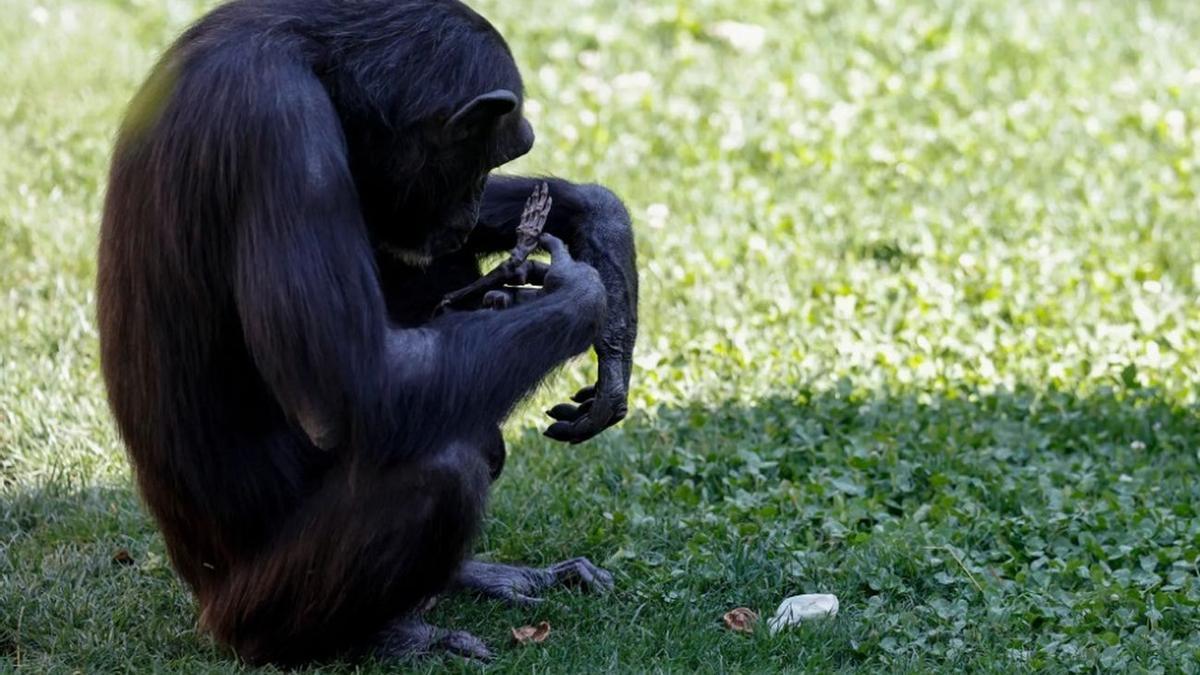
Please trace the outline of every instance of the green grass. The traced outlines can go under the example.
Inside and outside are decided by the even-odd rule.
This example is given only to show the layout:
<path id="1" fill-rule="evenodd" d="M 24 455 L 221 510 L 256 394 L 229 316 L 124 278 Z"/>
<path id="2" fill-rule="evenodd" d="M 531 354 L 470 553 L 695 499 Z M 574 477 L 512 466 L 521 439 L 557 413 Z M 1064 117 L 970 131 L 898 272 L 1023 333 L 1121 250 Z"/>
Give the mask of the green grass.
<path id="1" fill-rule="evenodd" d="M 514 457 L 496 489 L 481 551 L 493 559 L 543 562 L 584 553 L 615 571 L 620 589 L 610 598 L 554 593 L 552 604 L 529 612 L 453 597 L 434 610 L 437 622 L 476 631 L 501 651 L 491 670 L 519 672 L 638 671 L 1200 671 L 1200 58 L 1200 4 L 1190 0 L 1109 1 L 1027 0 L 764 0 L 632 3 L 615 0 L 488 0 L 479 6 L 508 36 L 526 74 L 539 145 L 512 169 L 605 182 L 627 199 L 638 225 L 643 317 L 630 420 L 591 444 L 565 448 L 540 439 L 541 409 L 588 379 L 588 360 L 569 368 L 507 426 Z M 236 661 L 194 630 L 194 611 L 133 491 L 98 379 L 93 288 L 96 233 L 108 153 L 120 112 L 159 50 L 209 3 L 184 0 L 7 0 L 0 13 L 0 671 L 237 671 Z M 741 604 L 769 614 L 783 597 L 801 592 L 836 592 L 843 603 L 839 617 L 773 637 L 726 633 L 720 615 Z M 555 632 L 539 647 L 509 647 L 508 627 L 545 619 Z M 129 549 L 137 565 L 112 564 L 117 549 Z M 417 667 L 477 668 L 448 658 Z M 761 27 L 731 35 L 725 20 Z"/>

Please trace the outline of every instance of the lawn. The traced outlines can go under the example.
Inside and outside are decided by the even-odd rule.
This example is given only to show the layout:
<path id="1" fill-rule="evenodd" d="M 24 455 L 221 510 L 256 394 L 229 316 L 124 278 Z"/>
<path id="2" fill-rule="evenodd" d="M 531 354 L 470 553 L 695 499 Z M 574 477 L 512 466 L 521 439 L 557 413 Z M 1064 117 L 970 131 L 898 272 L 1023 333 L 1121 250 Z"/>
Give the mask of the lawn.
<path id="1" fill-rule="evenodd" d="M 590 357 L 565 368 L 506 428 L 512 454 L 477 550 L 490 559 L 539 563 L 586 554 L 615 572 L 619 589 L 606 598 L 561 591 L 532 611 L 454 596 L 434 609 L 436 622 L 474 631 L 499 650 L 496 672 L 644 671 L 983 672 L 1134 670 L 1200 673 L 1200 4 L 1192 0 L 761 0 L 635 3 L 618 0 L 488 0 L 476 4 L 508 37 L 526 76 L 538 146 L 510 169 L 604 182 L 626 199 L 636 222 L 642 279 L 642 325 L 629 420 L 588 444 L 568 448 L 542 439 L 543 409 L 591 378 Z M 166 563 L 163 544 L 139 503 L 99 382 L 93 286 L 97 227 L 111 140 L 125 104 L 165 44 L 212 3 L 186 0 L 4 0 L 0 19 L 0 670 L 223 672 L 241 667 L 194 628 L 194 606 Z M 784 596 L 828 591 L 841 597 L 840 615 L 775 636 L 728 633 L 720 615 L 742 605 L 770 614 Z M 512 647 L 508 628 L 544 619 L 554 631 L 540 646 Z M 414 665 L 417 670 L 478 668 L 442 657 Z M 129 551 L 134 565 L 113 563 L 118 550 Z"/>

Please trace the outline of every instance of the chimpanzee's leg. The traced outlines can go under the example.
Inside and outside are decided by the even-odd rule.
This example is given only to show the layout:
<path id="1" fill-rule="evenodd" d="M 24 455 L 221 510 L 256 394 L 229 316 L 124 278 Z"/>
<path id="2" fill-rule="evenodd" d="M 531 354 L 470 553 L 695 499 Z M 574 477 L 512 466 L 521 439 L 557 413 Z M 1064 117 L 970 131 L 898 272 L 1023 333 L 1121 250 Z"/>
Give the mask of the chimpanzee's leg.
<path id="1" fill-rule="evenodd" d="M 465 562 L 451 584 L 459 589 L 521 605 L 534 604 L 542 600 L 536 594 L 555 585 L 565 584 L 602 592 L 611 590 L 614 582 L 610 573 L 597 567 L 585 558 L 575 558 L 542 569 L 476 561 Z M 415 617 L 405 622 L 398 622 L 393 630 L 406 631 L 411 634 L 393 642 L 402 643 L 419 643 L 423 641 L 436 645 L 438 640 L 453 638 L 456 643 L 471 645 L 450 634 L 431 628 Z M 484 434 L 482 446 L 492 482 L 498 477 L 503 468 L 506 457 L 506 448 L 500 429 L 495 428 Z"/>
<path id="2" fill-rule="evenodd" d="M 324 484 L 255 557 L 230 570 L 225 582 L 202 597 L 201 624 L 250 663 L 296 664 L 339 656 L 374 652 L 395 657 L 406 646 L 417 652 L 443 648 L 475 655 L 467 636 L 431 629 L 418 631 L 414 614 L 434 591 L 446 588 L 463 559 L 481 519 L 488 482 L 488 468 L 481 448 L 475 443 L 451 443 L 444 450 L 415 461 L 379 467 L 348 460 L 329 472 Z"/>
<path id="3" fill-rule="evenodd" d="M 564 561 L 544 568 L 525 567 L 475 561 L 466 562 L 453 582 L 457 588 L 476 593 L 482 596 L 500 599 L 516 605 L 530 605 L 539 603 L 543 600 L 536 594 L 555 585 L 572 585 L 595 592 L 607 592 L 613 588 L 614 582 L 610 573 L 596 566 L 587 559 L 582 557 Z"/>
<path id="4" fill-rule="evenodd" d="M 452 582 L 452 586 L 458 589 L 520 605 L 536 604 L 542 600 L 537 594 L 555 585 L 574 585 L 590 591 L 605 592 L 613 588 L 613 579 L 610 573 L 596 566 L 585 558 L 575 558 L 543 568 L 537 568 L 476 561 L 465 562 Z M 497 427 L 492 434 L 486 434 L 483 446 L 492 482 L 501 474 L 506 458 L 506 448 L 500 431 Z M 425 640 L 441 639 L 446 636 L 425 625 L 416 618 L 406 623 L 397 624 L 397 630 L 407 630 L 413 634 L 399 641 L 419 642 Z"/>

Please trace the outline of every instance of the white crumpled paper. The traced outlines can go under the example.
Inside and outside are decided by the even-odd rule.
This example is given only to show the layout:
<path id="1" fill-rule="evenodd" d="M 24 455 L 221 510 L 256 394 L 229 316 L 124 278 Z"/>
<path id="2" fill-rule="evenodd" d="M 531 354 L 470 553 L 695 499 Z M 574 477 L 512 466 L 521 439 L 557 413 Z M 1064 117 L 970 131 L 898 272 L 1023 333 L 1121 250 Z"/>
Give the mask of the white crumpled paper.
<path id="1" fill-rule="evenodd" d="M 830 594 L 804 594 L 786 598 L 780 605 L 775 614 L 768 622 L 771 635 L 782 629 L 806 621 L 830 618 L 837 614 L 839 607 L 839 602 L 837 596 Z"/>

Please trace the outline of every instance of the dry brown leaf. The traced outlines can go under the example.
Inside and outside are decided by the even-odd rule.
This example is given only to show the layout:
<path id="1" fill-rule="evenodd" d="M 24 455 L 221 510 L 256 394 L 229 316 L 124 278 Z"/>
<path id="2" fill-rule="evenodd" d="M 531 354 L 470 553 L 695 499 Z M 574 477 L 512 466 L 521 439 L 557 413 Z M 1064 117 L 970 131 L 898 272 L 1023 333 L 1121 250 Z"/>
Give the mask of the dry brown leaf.
<path id="1" fill-rule="evenodd" d="M 136 561 L 128 551 L 124 549 L 119 549 L 112 555 L 112 562 L 119 565 L 128 566 L 134 565 Z"/>
<path id="2" fill-rule="evenodd" d="M 752 633 L 755 625 L 759 617 L 753 610 L 745 607 L 738 607 L 724 614 L 723 619 L 726 627 L 735 632 L 746 633 Z"/>
<path id="3" fill-rule="evenodd" d="M 551 629 L 550 624 L 546 621 L 542 621 L 536 626 L 526 626 L 511 629 L 514 641 L 518 644 L 531 644 L 542 643 L 548 638 Z"/>

